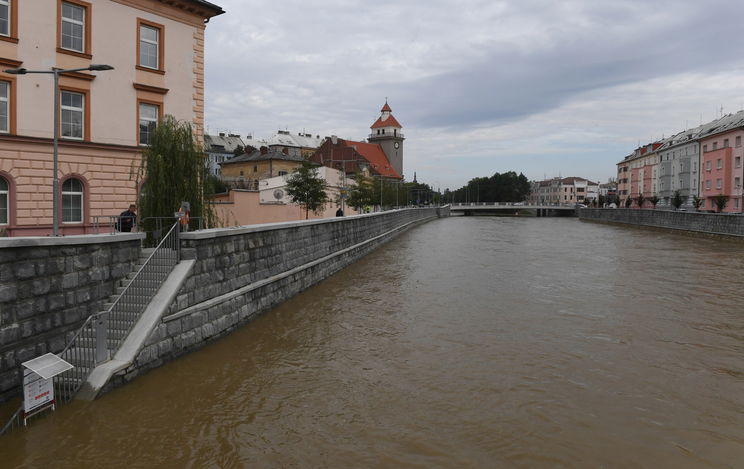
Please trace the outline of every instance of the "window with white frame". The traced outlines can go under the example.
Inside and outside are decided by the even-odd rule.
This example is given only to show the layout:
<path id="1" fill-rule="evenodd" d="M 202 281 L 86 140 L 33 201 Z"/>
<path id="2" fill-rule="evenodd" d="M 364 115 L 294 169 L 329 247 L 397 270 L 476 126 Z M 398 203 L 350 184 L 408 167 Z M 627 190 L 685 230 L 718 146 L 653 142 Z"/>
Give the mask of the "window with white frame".
<path id="1" fill-rule="evenodd" d="M 147 68 L 156 69 L 160 68 L 159 46 L 160 40 L 160 29 L 158 28 L 143 24 L 140 24 L 140 29 L 139 33 L 140 37 L 139 50 L 139 65 Z"/>
<path id="2" fill-rule="evenodd" d="M 717 169 L 721 169 L 722 167 L 722 159 L 718 158 L 720 159 L 717 159 Z"/>
<path id="3" fill-rule="evenodd" d="M 741 136 L 737 136 L 735 139 L 735 146 L 737 147 L 741 147 Z"/>
<path id="4" fill-rule="evenodd" d="M 60 136 L 65 138 L 78 139 L 82 140 L 84 136 L 83 132 L 84 114 L 84 104 L 85 96 L 81 93 L 61 90 L 60 95 Z"/>
<path id="5" fill-rule="evenodd" d="M 11 5 L 9 0 L 0 0 L 0 35 L 5 36 L 10 36 L 11 32 Z"/>
<path id="6" fill-rule="evenodd" d="M 705 188 L 706 190 L 710 190 L 711 188 L 711 182 L 710 180 L 706 180 L 705 183 Z"/>
<path id="7" fill-rule="evenodd" d="M 712 165 L 710 160 L 709 160 L 707 161 L 706 162 L 706 170 L 709 171 L 711 170 Z"/>
<path id="8" fill-rule="evenodd" d="M 722 179 L 718 178 L 716 181 L 716 187 L 717 189 L 721 189 L 722 185 Z"/>
<path id="9" fill-rule="evenodd" d="M 735 167 L 739 168 L 740 166 L 741 168 L 741 157 L 736 157 L 735 160 Z"/>
<path id="10" fill-rule="evenodd" d="M 741 187 L 741 181 L 740 177 L 735 177 L 734 181 L 734 185 L 736 189 L 740 189 Z"/>
<path id="11" fill-rule="evenodd" d="M 85 53 L 85 8 L 79 5 L 62 1 L 61 8 L 61 48 L 81 53 Z"/>
<path id="12" fill-rule="evenodd" d="M 151 142 L 151 134 L 156 128 L 159 117 L 159 106 L 145 103 L 139 103 L 139 145 L 149 145 Z"/>
<path id="13" fill-rule="evenodd" d="M 9 222 L 9 215 L 10 211 L 9 204 L 9 185 L 8 181 L 4 178 L 0 176 L 0 225 L 7 225 Z"/>
<path id="14" fill-rule="evenodd" d="M 62 219 L 63 223 L 81 223 L 83 220 L 83 185 L 81 181 L 74 178 L 70 178 L 65 181 L 62 186 Z"/>
<path id="15" fill-rule="evenodd" d="M 10 83 L 4 81 L 0 81 L 0 133 L 9 133 L 9 97 Z"/>

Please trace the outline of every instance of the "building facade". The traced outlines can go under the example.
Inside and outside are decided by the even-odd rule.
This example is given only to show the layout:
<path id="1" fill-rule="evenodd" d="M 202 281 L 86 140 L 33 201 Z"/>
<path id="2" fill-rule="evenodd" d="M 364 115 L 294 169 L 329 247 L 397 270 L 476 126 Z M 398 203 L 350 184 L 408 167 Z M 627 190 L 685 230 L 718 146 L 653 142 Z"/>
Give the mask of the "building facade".
<path id="1" fill-rule="evenodd" d="M 599 184 L 580 177 L 568 177 L 566 178 L 555 178 L 547 180 L 533 182 L 530 195 L 528 200 L 531 204 L 540 205 L 565 205 L 586 204 L 591 203 L 598 199 L 599 191 Z"/>
<path id="2" fill-rule="evenodd" d="M 700 208 L 706 210 L 717 210 L 716 200 L 719 195 L 727 198 L 727 204 L 723 211 L 729 213 L 741 213 L 744 209 L 744 200 L 742 200 L 742 181 L 744 177 L 742 162 L 744 155 L 744 147 L 742 147 L 742 139 L 744 135 L 744 126 L 740 126 L 700 139 L 700 145 L 702 149 L 701 162 L 701 175 L 700 196 L 704 201 Z"/>
<path id="3" fill-rule="evenodd" d="M 230 187 L 257 190 L 259 185 L 259 181 L 280 176 L 288 175 L 304 161 L 302 156 L 289 154 L 287 150 L 283 151 L 271 150 L 264 146 L 257 150 L 229 159 L 221 164 L 221 179 Z"/>
<path id="4" fill-rule="evenodd" d="M 219 7 L 203 0 L 175 0 L 167 2 L 152 0 L 8 0 L 0 10 L 0 77 L 0 228 L 7 236 L 50 235 L 53 222 L 53 148 L 55 93 L 52 76 L 43 74 L 13 74 L 3 71 L 21 67 L 31 71 L 49 71 L 53 69 L 86 69 L 94 64 L 109 64 L 114 70 L 61 73 L 59 83 L 58 215 L 61 234 L 79 234 L 94 231 L 97 217 L 117 214 L 136 200 L 141 152 L 159 118 L 167 113 L 193 123 L 197 136 L 201 138 L 204 121 L 204 42 L 205 20 L 225 12 Z"/>
<path id="5" fill-rule="evenodd" d="M 699 144 L 696 138 L 700 130 L 694 129 L 678 134 L 663 141 L 657 152 L 659 156 L 658 181 L 658 196 L 661 200 L 659 206 L 670 206 L 677 191 L 683 198 L 685 206 L 691 206 L 694 197 L 698 195 L 699 165 Z"/>
<path id="6" fill-rule="evenodd" d="M 236 156 L 236 150 L 245 148 L 245 144 L 242 140 L 240 135 L 220 133 L 217 135 L 204 134 L 204 147 L 208 160 L 208 167 L 209 173 L 215 176 L 220 176 L 220 164 Z"/>

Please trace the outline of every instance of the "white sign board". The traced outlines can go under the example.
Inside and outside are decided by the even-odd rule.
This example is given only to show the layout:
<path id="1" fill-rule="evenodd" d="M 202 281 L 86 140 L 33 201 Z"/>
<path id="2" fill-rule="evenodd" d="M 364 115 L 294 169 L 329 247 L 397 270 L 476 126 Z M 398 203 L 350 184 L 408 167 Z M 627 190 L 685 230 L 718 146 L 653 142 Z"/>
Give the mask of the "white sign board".
<path id="1" fill-rule="evenodd" d="M 23 363 L 22 363 L 24 375 L 23 379 L 24 391 L 24 409 L 26 416 L 32 411 L 54 401 L 53 377 L 74 367 L 59 357 L 50 353 L 41 356 Z"/>
<path id="2" fill-rule="evenodd" d="M 27 415 L 36 409 L 54 401 L 53 378 L 45 379 L 40 376 L 36 373 L 27 368 L 24 371 L 23 386 L 24 384 L 24 411 Z"/>

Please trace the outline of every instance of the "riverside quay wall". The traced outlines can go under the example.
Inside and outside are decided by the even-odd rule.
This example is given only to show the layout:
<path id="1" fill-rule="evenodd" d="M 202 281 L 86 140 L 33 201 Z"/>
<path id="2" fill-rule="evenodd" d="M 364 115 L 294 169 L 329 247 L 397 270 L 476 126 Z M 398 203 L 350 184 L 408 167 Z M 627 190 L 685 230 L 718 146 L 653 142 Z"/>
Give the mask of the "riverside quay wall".
<path id="1" fill-rule="evenodd" d="M 335 273 L 416 224 L 449 215 L 449 205 L 441 208 L 406 209 L 348 217 L 207 230 L 182 234 L 181 241 L 182 256 L 189 269 L 160 319 L 153 324 L 131 363 L 114 374 L 100 392 L 106 392 L 133 379 L 144 371 L 161 365 L 223 336 L 292 296 Z"/>
<path id="2" fill-rule="evenodd" d="M 20 364 L 48 352 L 59 353 L 88 316 L 101 310 L 102 304 L 115 292 L 115 284 L 129 273 L 139 256 L 141 240 L 145 234 L 128 234 L 46 237 L 0 238 L 0 403 L 20 394 L 21 384 Z"/>
<path id="3" fill-rule="evenodd" d="M 744 238 L 744 215 L 677 211 L 638 209 L 587 209 L 579 209 L 579 218 L 583 220 L 650 227 L 691 232 L 714 235 Z"/>

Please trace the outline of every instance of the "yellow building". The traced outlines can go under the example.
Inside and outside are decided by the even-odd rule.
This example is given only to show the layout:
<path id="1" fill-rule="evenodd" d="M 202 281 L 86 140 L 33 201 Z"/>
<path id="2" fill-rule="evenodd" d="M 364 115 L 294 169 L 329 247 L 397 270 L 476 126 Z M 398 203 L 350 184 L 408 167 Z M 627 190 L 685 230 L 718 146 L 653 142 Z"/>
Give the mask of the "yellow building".
<path id="1" fill-rule="evenodd" d="M 221 163 L 221 178 L 228 186 L 233 187 L 257 190 L 259 180 L 285 175 L 290 173 L 304 161 L 301 156 L 291 155 L 286 152 L 271 150 L 265 147 L 248 154 L 244 154 Z"/>

